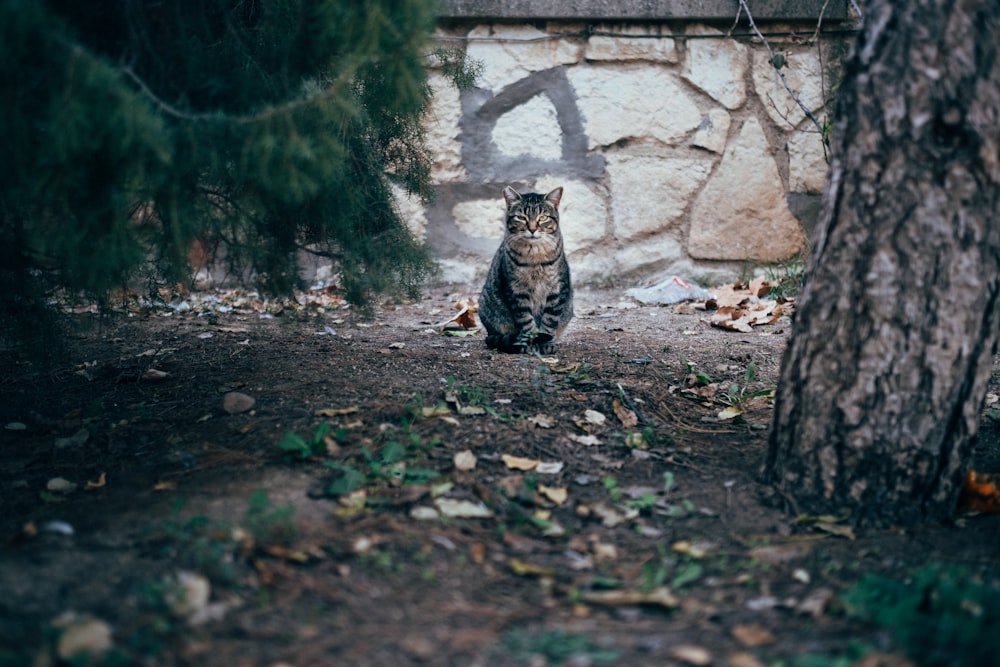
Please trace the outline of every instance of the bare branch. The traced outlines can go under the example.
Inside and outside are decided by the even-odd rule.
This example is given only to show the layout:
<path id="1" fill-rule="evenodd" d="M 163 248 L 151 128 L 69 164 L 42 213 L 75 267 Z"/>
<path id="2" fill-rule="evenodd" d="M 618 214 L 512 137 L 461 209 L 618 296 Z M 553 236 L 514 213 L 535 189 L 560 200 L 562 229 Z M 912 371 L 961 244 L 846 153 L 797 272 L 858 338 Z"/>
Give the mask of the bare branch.
<path id="1" fill-rule="evenodd" d="M 797 94 L 790 86 L 783 72 L 775 64 L 775 54 L 772 48 L 764 36 L 757 27 L 745 0 L 739 0 L 740 8 L 746 14 L 750 28 L 762 42 L 768 53 L 769 58 L 784 87 L 793 100 L 803 112 L 808 119 L 812 122 L 822 135 L 823 131 L 823 125 L 806 105 L 801 100 Z"/>

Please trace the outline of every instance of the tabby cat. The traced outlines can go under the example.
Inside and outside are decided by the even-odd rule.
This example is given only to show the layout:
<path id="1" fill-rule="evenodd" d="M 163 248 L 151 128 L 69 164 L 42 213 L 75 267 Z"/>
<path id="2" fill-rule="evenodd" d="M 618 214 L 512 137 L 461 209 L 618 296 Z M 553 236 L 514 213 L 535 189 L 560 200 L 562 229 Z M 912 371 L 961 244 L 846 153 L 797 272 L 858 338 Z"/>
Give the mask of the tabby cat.
<path id="1" fill-rule="evenodd" d="M 508 185 L 503 191 L 506 207 L 506 234 L 492 261 L 479 301 L 479 317 L 487 331 L 486 346 L 503 352 L 550 354 L 555 350 L 554 341 L 562 332 L 573 316 L 573 299 L 569 268 L 564 252 L 558 208 L 563 192 L 561 186 L 544 195 L 533 193 L 520 194 Z"/>

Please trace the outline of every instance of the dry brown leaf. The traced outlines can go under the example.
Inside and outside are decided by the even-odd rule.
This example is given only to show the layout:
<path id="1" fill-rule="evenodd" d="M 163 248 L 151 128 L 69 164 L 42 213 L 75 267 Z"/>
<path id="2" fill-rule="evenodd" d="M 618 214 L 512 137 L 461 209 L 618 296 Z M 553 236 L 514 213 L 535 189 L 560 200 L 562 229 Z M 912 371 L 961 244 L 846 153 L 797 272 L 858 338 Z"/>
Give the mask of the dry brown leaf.
<path id="1" fill-rule="evenodd" d="M 470 330 L 474 330 L 478 329 L 478 325 L 476 321 L 475 314 L 478 310 L 478 303 L 476 297 L 469 297 L 458 300 L 454 305 L 454 308 L 459 311 L 449 319 L 435 325 L 439 331 L 444 331 L 449 329 Z"/>
<path id="2" fill-rule="evenodd" d="M 709 650 L 699 646 L 682 644 L 675 646 L 670 649 L 670 655 L 676 659 L 686 663 L 700 667 L 704 667 L 711 664 L 713 658 Z"/>
<path id="3" fill-rule="evenodd" d="M 964 509 L 984 513 L 1000 513 L 1000 474 L 994 473 L 978 473 L 971 469 L 967 474 L 965 484 L 961 493 L 960 506 Z"/>
<path id="4" fill-rule="evenodd" d="M 359 407 L 355 405 L 342 408 L 329 407 L 316 409 L 314 412 L 314 416 L 321 417 L 330 417 L 347 415 L 359 412 Z"/>
<path id="5" fill-rule="evenodd" d="M 737 625 L 732 628 L 731 632 L 734 638 L 743 645 L 749 648 L 757 647 L 775 643 L 777 640 L 771 631 L 762 625 L 758 624 L 748 624 L 746 625 Z"/>
<path id="6" fill-rule="evenodd" d="M 567 487 L 550 487 L 539 483 L 538 488 L 539 494 L 558 505 L 563 505 L 566 501 L 568 497 L 568 491 Z"/>
<path id="7" fill-rule="evenodd" d="M 89 490 L 104 487 L 106 484 L 106 473 L 101 472 L 97 481 L 96 482 L 88 480 L 86 483 L 85 488 Z"/>
<path id="8" fill-rule="evenodd" d="M 506 454 L 503 454 L 501 458 L 504 463 L 508 468 L 523 471 L 529 471 L 533 470 L 539 465 L 540 461 L 523 457 L 519 457 Z"/>
<path id="9" fill-rule="evenodd" d="M 637 425 L 638 419 L 635 412 L 625 407 L 619 399 L 614 399 L 612 405 L 614 413 L 625 428 L 631 428 Z"/>
<path id="10" fill-rule="evenodd" d="M 778 565 L 802 558 L 810 554 L 814 547 L 815 541 L 802 541 L 785 544 L 768 545 L 756 547 L 750 550 L 749 554 L 752 559 L 773 565 Z"/>
<path id="11" fill-rule="evenodd" d="M 594 591 L 585 591 L 582 595 L 584 601 L 593 604 L 599 604 L 612 606 L 619 605 L 625 605 L 646 604 L 662 606 L 668 608 L 676 608 L 679 604 L 679 599 L 671 593 L 668 587 L 662 586 L 650 591 L 642 591 L 622 589 Z"/>
<path id="12" fill-rule="evenodd" d="M 507 562 L 512 571 L 519 576 L 553 577 L 555 573 L 555 569 L 551 567 L 537 565 L 523 561 L 517 558 L 512 558 Z"/>

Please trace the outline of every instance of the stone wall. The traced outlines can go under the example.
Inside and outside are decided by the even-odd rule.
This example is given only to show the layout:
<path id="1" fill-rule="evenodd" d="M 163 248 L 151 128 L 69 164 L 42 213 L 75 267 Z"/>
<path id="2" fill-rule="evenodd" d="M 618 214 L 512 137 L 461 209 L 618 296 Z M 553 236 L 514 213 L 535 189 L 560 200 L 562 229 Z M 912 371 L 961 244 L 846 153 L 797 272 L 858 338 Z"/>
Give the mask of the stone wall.
<path id="1" fill-rule="evenodd" d="M 398 195 L 402 215 L 439 258 L 443 281 L 474 285 L 481 281 L 503 231 L 503 186 L 542 192 L 563 185 L 562 225 L 575 282 L 629 285 L 670 273 L 694 279 L 721 280 L 737 275 L 748 263 L 776 263 L 804 252 L 827 170 L 820 134 L 784 88 L 764 46 L 742 26 L 725 23 L 654 21 L 592 24 L 558 20 L 488 22 L 466 19 L 444 24 L 437 36 L 444 48 L 465 48 L 468 58 L 483 65 L 476 89 L 461 92 L 440 72 L 431 77 L 435 100 L 426 124 L 437 196 L 428 206 Z M 816 20 L 807 23 L 765 26 L 769 44 L 786 59 L 782 72 L 803 103 L 822 120 L 847 39 L 841 30 L 812 43 Z"/>

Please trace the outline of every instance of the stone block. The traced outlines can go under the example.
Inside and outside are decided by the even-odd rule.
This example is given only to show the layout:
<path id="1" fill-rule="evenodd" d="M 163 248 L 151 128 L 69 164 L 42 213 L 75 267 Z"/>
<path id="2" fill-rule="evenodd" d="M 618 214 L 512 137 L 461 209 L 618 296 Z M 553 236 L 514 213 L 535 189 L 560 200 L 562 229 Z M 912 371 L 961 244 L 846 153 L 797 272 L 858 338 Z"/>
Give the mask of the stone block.
<path id="1" fill-rule="evenodd" d="M 615 275 L 630 275 L 637 276 L 641 274 L 648 275 L 653 272 L 657 272 L 683 261 L 685 256 L 683 245 L 677 233 L 662 233 L 646 239 L 641 243 L 634 243 L 623 245 L 614 255 Z"/>
<path id="2" fill-rule="evenodd" d="M 703 119 L 692 140 L 691 145 L 695 147 L 704 149 L 714 153 L 722 154 L 727 144 L 729 131 L 731 124 L 731 116 L 723 109 L 711 109 Z"/>
<path id="3" fill-rule="evenodd" d="M 787 143 L 789 163 L 789 191 L 795 193 L 806 193 L 819 194 L 823 192 L 829 170 L 829 166 L 824 153 L 821 137 L 818 132 L 799 131 L 791 134 Z"/>
<path id="4" fill-rule="evenodd" d="M 723 32 L 701 25 L 687 27 L 686 34 L 694 38 L 686 40 L 687 53 L 684 65 L 684 78 L 730 110 L 741 107 L 746 102 L 746 90 L 745 77 L 748 66 L 747 48 L 734 40 L 723 38 Z"/>
<path id="5" fill-rule="evenodd" d="M 785 189 L 766 137 L 758 119 L 752 118 L 745 122 L 738 137 L 728 146 L 720 164 L 713 175 L 694 202 L 688 241 L 688 253 L 695 258 L 717 260 L 755 260 L 769 262 L 787 259 L 805 249 L 806 239 L 801 227 L 790 211 L 786 200 Z"/>
<path id="6" fill-rule="evenodd" d="M 523 78 L 528 74 L 562 65 L 569 65 L 580 61 L 583 48 L 581 44 L 567 39 L 553 38 L 547 33 L 528 25 L 509 25 L 499 24 L 491 26 L 477 26 L 468 33 L 469 41 L 466 52 L 468 58 L 482 62 L 483 70 L 477 82 L 479 87 L 495 92 Z"/>
<path id="7" fill-rule="evenodd" d="M 422 202 L 419 197 L 408 193 L 404 188 L 395 183 L 389 183 L 395 209 L 400 219 L 406 226 L 415 239 L 423 244 L 426 240 L 427 217 Z"/>
<path id="8" fill-rule="evenodd" d="M 763 49 L 754 49 L 752 60 L 752 76 L 757 96 L 776 126 L 788 131 L 795 129 L 806 118 L 806 114 L 787 91 L 782 82 L 779 73 L 770 61 L 767 51 Z M 825 96 L 823 85 L 825 80 L 821 61 L 815 50 L 807 47 L 795 47 L 785 50 L 785 63 L 780 70 L 791 88 L 805 107 L 814 114 L 824 107 Z"/>
<path id="9" fill-rule="evenodd" d="M 662 66 L 653 64 L 610 67 L 574 67 L 568 69 L 567 75 L 576 95 L 590 149 L 613 144 L 624 139 L 653 139 L 669 144 L 676 144 L 701 124 L 702 115 L 695 103 L 676 81 L 674 73 Z"/>
<path id="10" fill-rule="evenodd" d="M 620 242 L 627 241 L 667 230 L 678 222 L 687 208 L 693 195 L 709 175 L 713 161 L 709 159 L 669 158 L 649 156 L 636 156 L 612 153 L 607 156 L 607 171 L 609 175 L 615 238 Z"/>
<path id="11" fill-rule="evenodd" d="M 608 211 L 603 199 L 584 183 L 580 181 L 550 175 L 536 181 L 535 192 L 544 194 L 558 187 L 564 187 L 563 196 L 559 206 L 560 214 L 560 221 L 566 253 L 571 255 L 602 241 L 607 231 Z"/>
<path id="12" fill-rule="evenodd" d="M 547 95 L 536 95 L 526 102 L 515 107 L 498 118 L 494 127 L 492 138 L 494 143 L 501 154 L 510 157 L 526 156 L 547 160 L 559 160 L 562 156 L 562 133 L 555 108 Z"/>
<path id="13" fill-rule="evenodd" d="M 678 59 L 675 42 L 671 37 L 649 37 L 650 34 L 656 34 L 661 29 L 653 25 L 629 25 L 600 25 L 595 28 L 596 32 L 614 33 L 614 36 L 597 34 L 591 36 L 588 40 L 584 54 L 584 59 L 592 61 L 619 61 L 640 60 L 669 63 L 676 63 Z"/>
<path id="14" fill-rule="evenodd" d="M 462 114 L 459 91 L 451 80 L 440 74 L 434 73 L 429 76 L 428 82 L 432 92 L 432 100 L 424 119 L 426 146 L 432 158 L 431 179 L 437 183 L 461 181 L 467 176 L 462 164 L 460 136 L 460 121 Z"/>
<path id="15" fill-rule="evenodd" d="M 499 190 L 496 198 L 465 201 L 457 203 L 452 210 L 453 219 L 460 232 L 468 237 L 476 238 L 495 239 L 498 243 L 504 236 L 504 204 L 501 193 Z"/>

